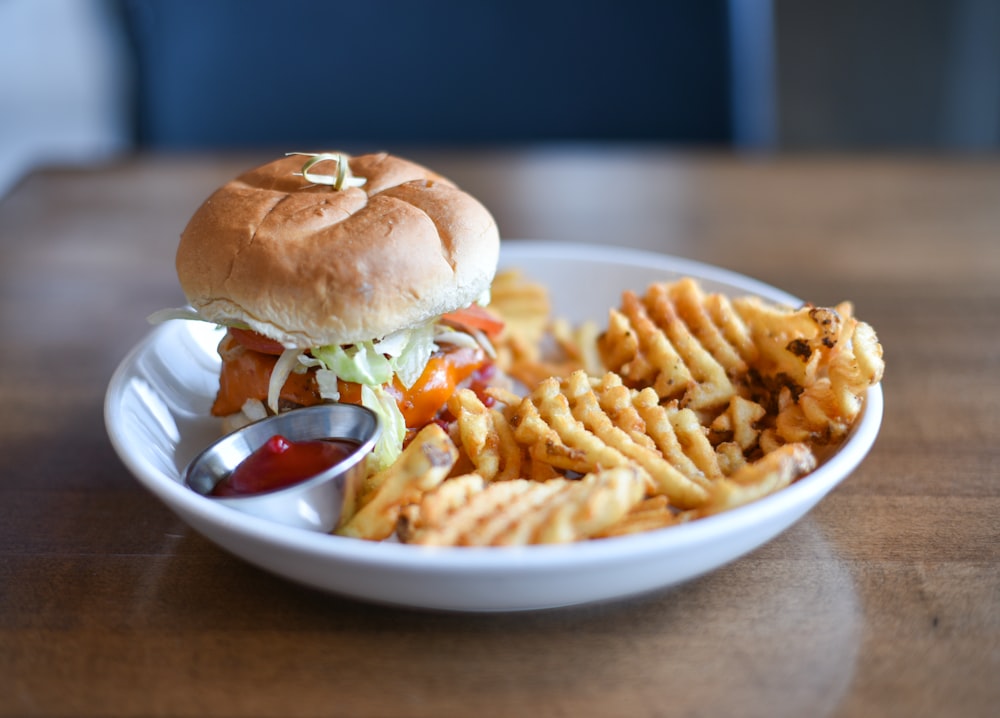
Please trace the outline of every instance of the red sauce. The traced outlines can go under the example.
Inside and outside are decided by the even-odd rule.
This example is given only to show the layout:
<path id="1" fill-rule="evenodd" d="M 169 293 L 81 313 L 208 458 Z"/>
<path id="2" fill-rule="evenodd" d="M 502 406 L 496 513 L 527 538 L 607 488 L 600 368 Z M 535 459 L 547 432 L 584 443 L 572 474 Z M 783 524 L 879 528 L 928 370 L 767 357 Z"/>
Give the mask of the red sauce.
<path id="1" fill-rule="evenodd" d="M 233 472 L 214 487 L 211 495 L 228 497 L 255 494 L 279 489 L 298 483 L 318 474 L 348 457 L 357 449 L 359 443 L 343 439 L 328 439 L 297 442 L 279 435 L 275 435 L 240 463 Z"/>

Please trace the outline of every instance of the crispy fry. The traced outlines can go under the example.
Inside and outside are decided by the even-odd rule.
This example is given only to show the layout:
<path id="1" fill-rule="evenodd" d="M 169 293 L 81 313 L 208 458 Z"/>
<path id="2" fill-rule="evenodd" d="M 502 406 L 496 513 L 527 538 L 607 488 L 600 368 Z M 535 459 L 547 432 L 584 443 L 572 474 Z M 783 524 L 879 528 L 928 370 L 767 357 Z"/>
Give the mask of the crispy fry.
<path id="1" fill-rule="evenodd" d="M 710 428 L 715 432 L 728 436 L 744 452 L 751 450 L 756 446 L 760 432 L 755 425 L 766 416 L 766 410 L 759 404 L 735 395 L 726 410 L 718 415 L 712 423 Z"/>
<path id="2" fill-rule="evenodd" d="M 709 515 L 734 508 L 763 497 L 789 485 L 792 481 L 815 468 L 816 463 L 814 454 L 806 444 L 795 443 L 785 445 L 754 463 L 745 465 L 728 478 L 719 480 L 713 485 L 710 501 L 698 511 L 700 515 Z"/>
<path id="3" fill-rule="evenodd" d="M 470 389 L 460 389 L 448 401 L 449 410 L 456 419 L 461 445 L 478 474 L 488 481 L 507 480 L 520 477 L 521 467 L 521 448 L 516 442 L 513 431 L 502 412 L 487 408 Z"/>
<path id="4" fill-rule="evenodd" d="M 656 492 L 668 494 L 673 502 L 684 507 L 698 506 L 705 498 L 700 486 L 675 468 L 656 449 L 649 437 L 643 436 L 643 441 L 637 441 L 619 427 L 603 412 L 584 372 L 576 372 L 563 383 L 563 390 L 570 403 L 572 413 L 583 429 L 591 433 L 607 446 L 614 449 L 643 468 L 651 478 Z"/>
<path id="5" fill-rule="evenodd" d="M 550 430 L 543 433 L 546 440 L 542 457 L 573 457 L 574 464 L 561 467 L 579 473 L 585 473 L 597 467 L 610 467 L 626 465 L 628 461 L 627 457 L 614 447 L 610 446 L 587 430 L 573 417 L 567 397 L 561 392 L 560 382 L 552 377 L 542 383 L 530 397 L 536 408 L 535 416 Z M 535 441 L 532 456 L 539 459 L 540 446 Z M 557 462 L 549 461 L 558 466 Z"/>
<path id="6" fill-rule="evenodd" d="M 506 324 L 506 332 L 522 338 L 530 346 L 537 347 L 550 320 L 550 303 L 548 293 L 545 286 L 528 280 L 519 269 L 509 269 L 496 273 L 491 287 L 489 308 L 501 316 Z"/>
<path id="7" fill-rule="evenodd" d="M 640 388 L 652 386 L 662 400 L 678 400 L 682 406 L 697 410 L 711 409 L 727 403 L 736 391 L 728 375 L 745 370 L 745 365 L 737 349 L 727 343 L 725 334 L 712 324 L 710 313 L 697 304 L 704 300 L 691 284 L 678 286 L 679 307 L 672 299 L 670 285 L 654 283 L 642 300 L 632 292 L 623 292 L 620 311 L 611 310 L 608 330 L 599 338 L 598 346 L 603 364 L 620 375 L 632 387 Z M 720 363 L 720 358 L 729 363 Z"/>
<path id="8" fill-rule="evenodd" d="M 754 343 L 760 353 L 756 368 L 762 374 L 768 376 L 784 376 L 800 387 L 807 386 L 816 380 L 820 364 L 831 347 L 835 346 L 841 327 L 841 316 L 833 309 L 806 306 L 794 309 L 766 302 L 758 297 L 741 297 L 733 300 L 733 305 L 736 311 L 751 329 Z"/>
<path id="9" fill-rule="evenodd" d="M 666 406 L 660 404 L 655 391 L 650 387 L 634 394 L 633 403 L 639 414 L 645 423 L 647 435 L 651 437 L 664 458 L 686 476 L 703 487 L 707 487 L 709 477 L 721 476 L 721 472 L 712 463 L 703 460 L 712 447 L 699 445 L 701 440 L 707 441 L 700 430 L 693 435 L 686 433 L 691 424 L 690 417 L 678 418 L 679 411 L 674 403 Z M 697 464 L 686 451 L 677 432 L 679 428 L 684 436 L 684 442 L 689 447 L 695 447 L 693 454 L 700 458 Z"/>
<path id="10" fill-rule="evenodd" d="M 665 495 L 658 495 L 644 500 L 614 524 L 594 536 L 594 538 L 607 538 L 645 532 L 674 525 L 682 522 L 688 518 L 688 512 L 679 512 L 672 509 Z"/>
<path id="11" fill-rule="evenodd" d="M 520 480 L 488 483 L 474 474 L 447 481 L 437 489 L 424 495 L 418 505 L 407 507 L 402 517 L 400 535 L 407 542 L 428 545 L 517 545 L 572 542 L 587 539 L 615 524 L 643 499 L 643 479 L 635 469 L 624 467 L 590 474 L 578 480 L 559 478 L 543 482 Z"/>
<path id="12" fill-rule="evenodd" d="M 859 415 L 867 388 L 881 380 L 884 367 L 882 348 L 870 326 L 854 318 L 852 305 L 845 301 L 833 307 L 787 307 L 755 297 L 727 298 L 720 294 L 705 294 L 694 280 L 687 278 L 670 283 L 653 283 L 643 297 L 624 291 L 619 308 L 610 311 L 608 327 L 597 342 L 603 363 L 633 389 L 653 388 L 662 402 L 677 400 L 679 407 L 696 411 L 699 422 L 712 428 L 714 443 L 735 441 L 748 456 L 756 446 L 766 452 L 784 444 L 805 441 L 816 447 L 841 440 Z M 727 448 L 727 466 L 737 458 Z"/>
<path id="13" fill-rule="evenodd" d="M 552 317 L 546 289 L 514 271 L 498 274 L 490 307 L 508 322 L 496 344 L 498 365 L 523 386 L 487 388 L 484 398 L 462 388 L 449 399 L 450 433 L 425 429 L 391 468 L 368 479 L 355 513 L 347 512 L 339 533 L 377 539 L 395 532 L 403 542 L 436 545 L 501 545 L 573 541 L 618 536 L 675 525 L 735 508 L 784 488 L 810 470 L 845 435 L 861 411 L 866 390 L 883 377 L 882 349 L 872 328 L 854 317 L 852 305 L 785 307 L 752 297 L 733 298 L 706 292 L 692 278 L 651 284 L 644 295 L 624 291 L 620 306 L 609 310 L 607 328 L 600 334 L 592 321 L 576 326 Z"/>
<path id="14" fill-rule="evenodd" d="M 428 424 L 411 442 L 396 461 L 380 473 L 371 497 L 355 514 L 342 517 L 341 525 L 334 532 L 339 535 L 372 540 L 382 540 L 393 534 L 401 507 L 418 499 L 422 493 L 440 484 L 448 474 L 458 458 L 458 451 L 445 431 L 436 424 Z"/>
<path id="15" fill-rule="evenodd" d="M 646 423 L 638 411 L 633 401 L 634 392 L 623 385 L 618 375 L 608 372 L 603 375 L 598 383 L 594 383 L 594 392 L 598 399 L 600 407 L 617 427 L 626 432 L 633 441 L 652 449 L 658 448 L 654 440 L 647 432 Z"/>

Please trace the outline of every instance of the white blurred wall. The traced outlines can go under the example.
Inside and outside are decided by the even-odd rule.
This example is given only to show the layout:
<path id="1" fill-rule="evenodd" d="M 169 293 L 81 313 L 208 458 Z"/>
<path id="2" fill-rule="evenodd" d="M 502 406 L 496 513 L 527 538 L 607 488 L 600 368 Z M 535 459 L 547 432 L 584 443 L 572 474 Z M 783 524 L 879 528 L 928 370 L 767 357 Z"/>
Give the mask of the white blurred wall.
<path id="1" fill-rule="evenodd" d="M 130 146 L 128 91 L 130 76 L 123 36 L 104 0 L 0 0 L 0 198 L 32 167 L 49 163 L 82 163 L 105 158 Z"/>

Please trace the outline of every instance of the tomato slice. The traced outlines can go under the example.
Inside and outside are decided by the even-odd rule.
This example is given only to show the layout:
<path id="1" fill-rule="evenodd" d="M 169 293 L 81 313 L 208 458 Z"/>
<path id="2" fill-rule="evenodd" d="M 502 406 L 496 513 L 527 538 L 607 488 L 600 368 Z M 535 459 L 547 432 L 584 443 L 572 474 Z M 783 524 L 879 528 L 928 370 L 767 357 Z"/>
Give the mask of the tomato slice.
<path id="1" fill-rule="evenodd" d="M 498 336 L 504 328 L 504 321 L 495 314 L 484 307 L 475 304 L 468 307 L 444 314 L 441 319 L 446 323 L 462 329 L 476 329 L 482 332 L 492 339 Z"/>
<path id="2" fill-rule="evenodd" d="M 240 344 L 246 348 L 260 353 L 278 356 L 282 354 L 285 348 L 280 342 L 269 338 L 251 330 L 230 327 L 227 332 Z"/>

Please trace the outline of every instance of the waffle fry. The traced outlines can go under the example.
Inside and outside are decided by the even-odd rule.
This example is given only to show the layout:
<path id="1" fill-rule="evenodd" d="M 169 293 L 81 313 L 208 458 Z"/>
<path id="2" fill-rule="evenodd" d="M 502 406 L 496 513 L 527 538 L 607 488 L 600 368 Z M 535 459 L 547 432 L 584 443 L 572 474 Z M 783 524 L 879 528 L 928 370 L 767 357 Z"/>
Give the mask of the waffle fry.
<path id="1" fill-rule="evenodd" d="M 710 429 L 717 434 L 726 437 L 738 446 L 741 451 L 745 453 L 753 449 L 757 444 L 761 430 L 756 428 L 758 423 L 766 416 L 766 410 L 760 404 L 734 395 L 725 411 L 719 414 L 710 425 Z"/>
<path id="2" fill-rule="evenodd" d="M 729 299 L 720 294 L 705 294 L 693 279 L 651 285 L 643 297 L 625 291 L 619 308 L 611 310 L 607 329 L 598 340 L 598 349 L 605 367 L 619 374 L 627 385 L 636 389 L 653 388 L 661 402 L 673 401 L 698 413 L 700 422 L 718 434 L 732 436 L 715 442 L 734 441 L 746 455 L 768 453 L 786 443 L 807 442 L 815 446 L 840 441 L 859 415 L 867 388 L 881 380 L 884 369 L 882 350 L 873 329 L 853 316 L 853 307 L 846 302 L 831 308 L 808 306 L 794 309 L 749 296 Z M 734 450 L 727 446 L 724 465 L 736 466 Z"/>
<path id="3" fill-rule="evenodd" d="M 563 319 L 552 317 L 548 292 L 542 285 L 528 280 L 519 270 L 507 270 L 497 274 L 491 292 L 490 308 L 505 320 L 505 329 L 494 342 L 497 367 L 530 390 L 549 377 L 562 377 L 580 369 L 595 375 L 603 371 L 596 343 L 599 330 L 596 322 L 585 322 L 576 327 Z"/>
<path id="4" fill-rule="evenodd" d="M 501 316 L 506 323 L 505 332 L 510 335 L 514 335 L 522 339 L 526 348 L 537 357 L 542 338 L 550 321 L 551 304 L 545 287 L 526 278 L 520 270 L 508 269 L 497 273 L 491 285 L 489 308 Z"/>
<path id="5" fill-rule="evenodd" d="M 538 483 L 522 479 L 504 482 L 488 482 L 474 473 L 447 481 L 435 490 L 424 494 L 420 502 L 405 508 L 401 520 L 400 538 L 406 542 L 425 545 L 489 546 L 564 543 L 589 539 L 617 523 L 644 498 L 644 482 L 639 472 L 627 467 L 592 473 L 578 480 L 558 478 Z"/>
<path id="6" fill-rule="evenodd" d="M 804 387 L 796 401 L 786 401 L 776 420 L 777 433 L 784 441 L 802 441 L 809 440 L 826 443 L 838 440 L 846 434 L 859 414 L 863 405 L 862 397 L 866 388 L 880 380 L 883 372 L 882 348 L 870 326 L 848 316 L 829 351 L 825 374 Z"/>
<path id="7" fill-rule="evenodd" d="M 754 354 L 747 330 L 722 296 L 715 296 L 711 312 L 706 306 L 705 296 L 693 281 L 683 280 L 674 285 L 654 284 L 641 300 L 633 291 L 623 293 L 621 308 L 610 310 L 608 330 L 598 339 L 598 349 L 604 366 L 620 374 L 628 385 L 637 388 L 652 387 L 662 400 L 678 400 L 681 406 L 695 410 L 710 410 L 728 403 L 737 391 L 729 377 L 746 373 L 747 366 L 744 354 L 753 359 Z"/>
<path id="8" fill-rule="evenodd" d="M 370 540 L 384 540 L 393 534 L 400 511 L 404 505 L 418 500 L 420 495 L 441 483 L 450 472 L 458 457 L 458 451 L 444 430 L 436 424 L 428 424 L 410 443 L 395 462 L 375 476 L 359 509 L 353 512 L 347 511 L 341 520 L 341 524 L 334 532 L 339 535 Z"/>
<path id="9" fill-rule="evenodd" d="M 488 408 L 470 389 L 460 389 L 448 401 L 449 410 L 456 420 L 460 444 L 475 469 L 476 473 L 488 481 L 510 480 L 521 476 L 521 448 L 515 441 L 513 431 L 506 418 L 500 411 Z"/>
<path id="10" fill-rule="evenodd" d="M 601 539 L 660 529 L 733 509 L 778 491 L 814 469 L 819 455 L 844 437 L 862 409 L 865 390 L 881 379 L 884 369 L 882 349 L 872 328 L 853 317 L 853 306 L 787 308 L 752 297 L 733 298 L 706 292 L 692 279 L 652 284 L 643 296 L 625 291 L 620 306 L 609 310 L 607 329 L 599 333 L 593 322 L 576 326 L 552 317 L 546 290 L 512 270 L 497 276 L 491 306 L 508 324 L 496 343 L 498 365 L 520 382 L 521 388 L 494 386 L 480 394 L 461 388 L 448 400 L 449 431 L 433 425 L 423 430 L 394 465 L 370 478 L 337 533 L 377 540 L 395 534 L 403 542 L 425 545 L 516 545 Z"/>
<path id="11" fill-rule="evenodd" d="M 789 485 L 792 481 L 814 469 L 816 465 L 814 454 L 805 443 L 786 444 L 754 463 L 743 466 L 729 478 L 719 480 L 712 485 L 710 501 L 697 512 L 701 516 L 711 515 L 741 506 L 763 497 Z"/>
<path id="12" fill-rule="evenodd" d="M 594 538 L 607 538 L 645 532 L 672 526 L 690 520 L 693 516 L 693 511 L 679 512 L 673 510 L 665 496 L 661 495 L 646 499 L 636 506 L 616 523 L 594 536 Z"/>
<path id="13" fill-rule="evenodd" d="M 560 469 L 582 474 L 605 468 L 633 465 L 639 468 L 647 478 L 650 492 L 666 494 L 678 507 L 700 506 L 707 498 L 708 479 L 681 443 L 665 410 L 653 401 L 652 406 L 633 405 L 634 411 L 616 411 L 610 414 L 601 407 L 601 395 L 618 392 L 618 379 L 607 376 L 602 380 L 591 379 L 581 370 L 562 380 L 551 378 L 543 382 L 513 410 L 511 422 L 516 440 L 526 446 L 533 461 L 550 464 Z M 655 434 L 647 433 L 642 410 L 661 413 Z M 712 446 L 687 441 L 692 454 L 703 448 L 713 458 Z M 704 440 L 700 426 L 696 433 Z M 611 398 L 605 402 L 614 408 Z M 666 448 L 661 450 L 657 440 Z"/>

